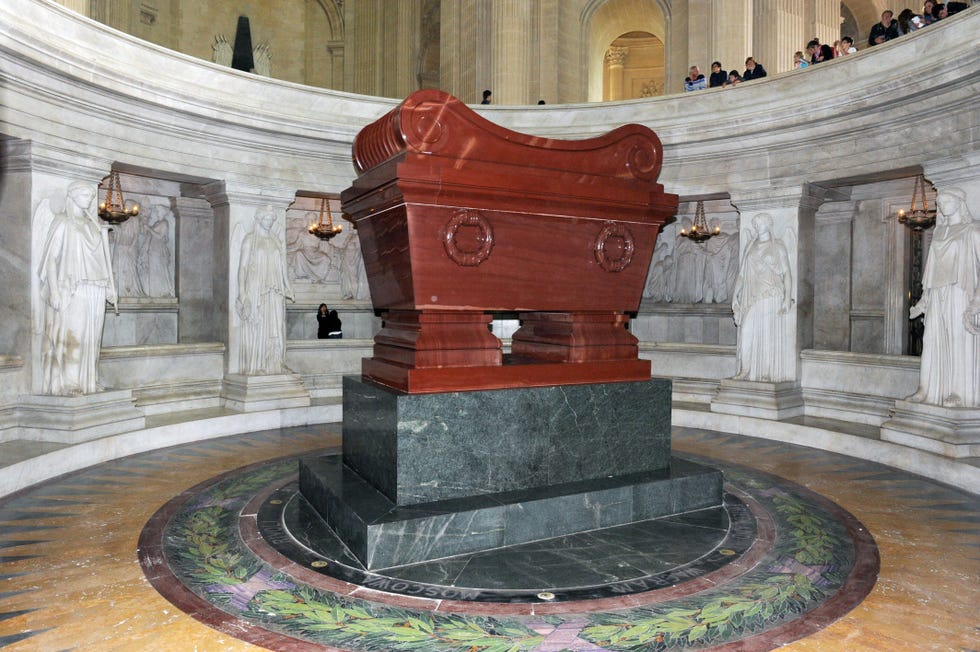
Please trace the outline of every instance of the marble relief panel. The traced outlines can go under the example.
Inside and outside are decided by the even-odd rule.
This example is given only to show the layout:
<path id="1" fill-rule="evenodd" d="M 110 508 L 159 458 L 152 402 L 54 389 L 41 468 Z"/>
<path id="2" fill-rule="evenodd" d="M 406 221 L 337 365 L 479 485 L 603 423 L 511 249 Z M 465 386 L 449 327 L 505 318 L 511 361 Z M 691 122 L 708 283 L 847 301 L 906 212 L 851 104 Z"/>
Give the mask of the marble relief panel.
<path id="1" fill-rule="evenodd" d="M 730 304 L 738 267 L 738 236 L 737 215 L 729 208 L 727 213 L 712 216 L 709 220 L 709 228 L 719 227 L 722 232 L 703 243 L 697 243 L 680 235 L 681 228 L 690 231 L 693 218 L 693 206 L 689 204 L 687 212 L 682 208 L 677 221 L 664 227 L 657 241 L 643 296 L 646 303 L 701 304 Z"/>
<path id="2" fill-rule="evenodd" d="M 727 200 L 706 202 L 709 228 L 719 227 L 722 233 L 700 244 L 679 235 L 681 229 L 690 230 L 694 215 L 695 202 L 681 203 L 677 221 L 665 226 L 658 238 L 643 294 L 641 309 L 630 325 L 631 331 L 643 341 L 690 342 L 717 344 L 734 344 L 736 336 L 730 305 L 738 267 L 739 238 L 738 231 L 738 215 Z"/>
<path id="3" fill-rule="evenodd" d="M 339 300 L 356 301 L 369 301 L 370 296 L 359 241 L 352 224 L 340 218 L 339 200 L 330 199 L 333 224 L 342 226 L 343 230 L 332 239 L 322 240 L 309 233 L 308 227 L 320 219 L 318 199 L 299 197 L 287 212 L 286 223 L 286 248 L 288 273 L 297 295 L 297 303 L 319 303 Z"/>
<path id="4" fill-rule="evenodd" d="M 169 204 L 169 198 L 140 197 L 141 211 L 139 215 L 113 227 L 110 236 L 113 269 L 116 279 L 117 289 L 120 297 L 141 298 L 175 298 L 174 257 L 174 236 L 175 220 Z"/>
<path id="5" fill-rule="evenodd" d="M 168 187 L 155 188 L 154 184 L 166 186 L 170 184 L 153 180 L 129 178 L 123 176 L 124 188 L 134 188 L 143 192 L 126 192 L 126 199 L 134 199 L 140 206 L 140 214 L 120 224 L 111 225 L 109 241 L 113 271 L 119 299 L 119 309 L 107 312 L 102 346 L 118 346 L 168 344 L 178 342 L 175 260 L 176 256 L 176 217 L 171 209 L 172 197 L 153 192 L 172 190 Z"/>

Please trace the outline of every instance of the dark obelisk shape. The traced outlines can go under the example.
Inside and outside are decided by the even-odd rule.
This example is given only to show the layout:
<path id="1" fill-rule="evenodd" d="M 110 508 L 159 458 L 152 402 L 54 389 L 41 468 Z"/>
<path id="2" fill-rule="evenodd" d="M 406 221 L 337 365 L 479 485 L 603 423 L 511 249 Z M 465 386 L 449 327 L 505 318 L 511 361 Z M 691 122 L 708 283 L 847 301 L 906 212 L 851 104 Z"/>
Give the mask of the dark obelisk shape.
<path id="1" fill-rule="evenodd" d="M 250 73 L 254 67 L 250 29 L 250 24 L 247 16 L 240 16 L 238 19 L 232 62 L 232 68 Z"/>

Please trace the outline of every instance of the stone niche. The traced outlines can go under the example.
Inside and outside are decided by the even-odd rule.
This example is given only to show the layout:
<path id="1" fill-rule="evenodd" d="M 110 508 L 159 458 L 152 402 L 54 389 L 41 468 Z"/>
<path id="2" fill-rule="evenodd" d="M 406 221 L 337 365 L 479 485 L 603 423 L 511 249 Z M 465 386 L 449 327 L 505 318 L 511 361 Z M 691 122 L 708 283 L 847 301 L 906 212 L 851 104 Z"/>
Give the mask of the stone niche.
<path id="1" fill-rule="evenodd" d="M 637 340 L 626 328 L 630 314 L 638 310 L 658 230 L 677 208 L 677 199 L 656 182 L 663 154 L 658 136 L 641 125 L 626 125 L 598 138 L 562 142 L 519 134 L 485 121 L 453 97 L 437 91 L 419 91 L 357 135 L 353 154 L 361 175 L 341 196 L 344 209 L 357 226 L 374 308 L 381 311 L 383 326 L 374 339 L 373 357 L 363 360 L 361 377 L 344 377 L 343 454 L 306 459 L 300 462 L 300 492 L 368 569 L 378 569 L 614 526 L 721 504 L 721 472 L 670 456 L 671 380 L 651 380 L 649 360 L 639 360 Z M 507 357 L 490 327 L 494 313 L 515 312 L 520 322 Z"/>

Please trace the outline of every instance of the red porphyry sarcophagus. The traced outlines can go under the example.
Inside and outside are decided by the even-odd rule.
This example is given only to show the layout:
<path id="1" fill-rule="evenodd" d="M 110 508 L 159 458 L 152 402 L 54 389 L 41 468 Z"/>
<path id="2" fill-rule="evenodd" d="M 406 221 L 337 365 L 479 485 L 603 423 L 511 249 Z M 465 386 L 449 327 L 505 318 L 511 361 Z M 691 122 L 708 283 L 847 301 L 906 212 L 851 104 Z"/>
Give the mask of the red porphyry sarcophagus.
<path id="1" fill-rule="evenodd" d="M 638 358 L 637 339 L 626 329 L 630 312 L 637 311 L 659 228 L 677 211 L 678 198 L 657 183 L 662 161 L 662 145 L 655 133 L 643 125 L 629 124 L 598 137 L 581 140 L 558 140 L 517 133 L 485 120 L 453 96 L 434 90 L 420 90 L 358 134 L 352 149 L 359 176 L 342 194 L 342 208 L 358 231 L 374 307 L 382 312 L 384 325 L 375 338 L 374 357 L 362 360 L 362 376 L 404 392 L 414 393 L 641 380 L 650 379 L 650 362 Z M 489 330 L 492 312 L 518 312 L 522 325 L 512 338 L 512 354 L 503 356 L 501 343 Z"/>

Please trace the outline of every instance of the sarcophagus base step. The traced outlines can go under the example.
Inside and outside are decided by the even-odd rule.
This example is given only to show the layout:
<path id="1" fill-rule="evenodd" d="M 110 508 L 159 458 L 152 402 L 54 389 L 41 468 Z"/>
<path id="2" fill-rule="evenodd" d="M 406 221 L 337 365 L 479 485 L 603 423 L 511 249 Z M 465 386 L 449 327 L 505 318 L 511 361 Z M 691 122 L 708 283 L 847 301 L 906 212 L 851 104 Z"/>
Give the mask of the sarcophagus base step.
<path id="1" fill-rule="evenodd" d="M 651 364 L 649 360 L 604 360 L 575 363 L 540 362 L 513 356 L 503 356 L 504 364 L 497 366 L 482 366 L 427 368 L 413 368 L 373 358 L 362 360 L 362 377 L 391 388 L 409 393 L 433 393 L 437 392 L 483 390 L 519 387 L 542 387 L 554 385 L 584 384 L 610 382 L 647 381 L 651 378 Z"/>

